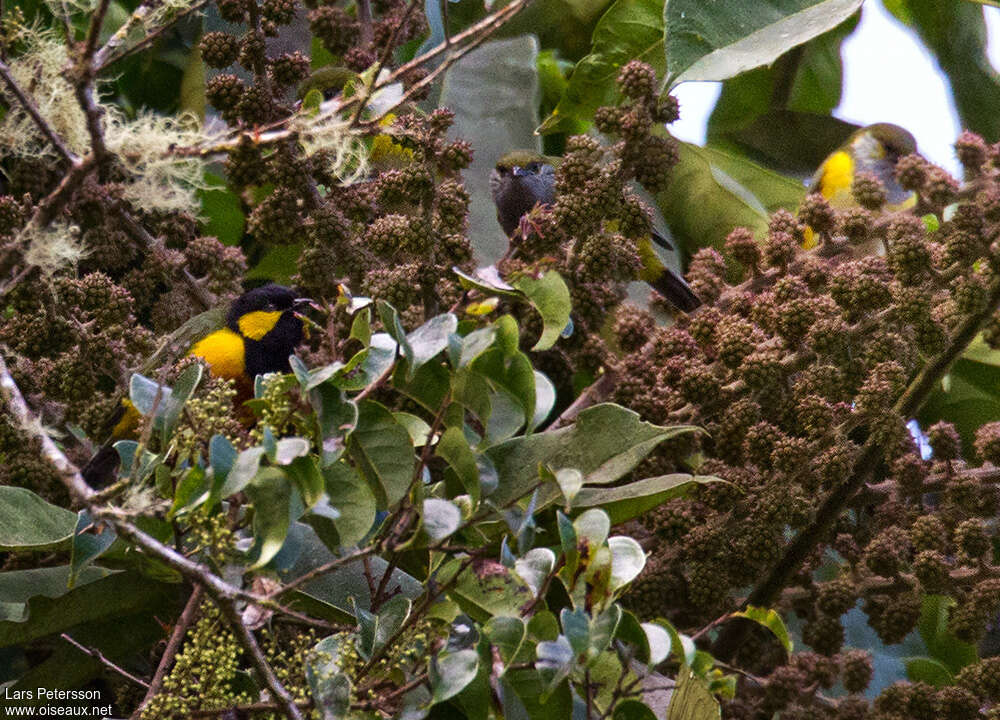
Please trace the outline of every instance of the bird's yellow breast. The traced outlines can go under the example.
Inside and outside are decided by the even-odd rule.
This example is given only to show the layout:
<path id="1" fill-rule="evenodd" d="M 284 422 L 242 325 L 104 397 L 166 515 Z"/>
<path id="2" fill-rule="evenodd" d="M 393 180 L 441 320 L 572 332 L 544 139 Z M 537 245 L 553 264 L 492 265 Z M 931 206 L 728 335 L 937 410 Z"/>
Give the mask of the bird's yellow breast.
<path id="1" fill-rule="evenodd" d="M 836 151 L 824 161 L 820 178 L 820 193 L 829 201 L 836 205 L 836 201 L 841 194 L 845 192 L 849 194 L 854 175 L 854 160 L 847 151 Z"/>
<path id="2" fill-rule="evenodd" d="M 227 328 L 215 331 L 196 343 L 189 352 L 189 356 L 202 358 L 209 366 L 212 375 L 226 379 L 234 379 L 241 378 L 245 371 L 245 351 L 243 337 Z"/>
<path id="3" fill-rule="evenodd" d="M 258 341 L 271 331 L 282 315 L 282 311 L 253 311 L 240 316 L 238 320 L 238 325 L 240 333 L 245 337 Z"/>

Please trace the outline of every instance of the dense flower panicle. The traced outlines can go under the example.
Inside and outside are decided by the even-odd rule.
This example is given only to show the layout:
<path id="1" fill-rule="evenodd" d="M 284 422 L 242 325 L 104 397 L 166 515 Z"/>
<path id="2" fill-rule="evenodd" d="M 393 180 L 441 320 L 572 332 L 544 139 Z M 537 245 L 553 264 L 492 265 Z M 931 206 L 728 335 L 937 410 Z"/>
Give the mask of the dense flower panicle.
<path id="1" fill-rule="evenodd" d="M 861 207 L 834 209 L 819 197 L 808 198 L 796 215 L 782 211 L 773 214 L 764 238 L 740 228 L 730 232 L 722 253 L 701 251 L 692 261 L 689 276 L 707 305 L 681 323 L 687 330 L 656 334 L 653 342 L 634 340 L 621 319 L 622 382 L 636 387 L 617 399 L 656 416 L 704 425 L 709 433 L 699 439 L 698 457 L 724 463 L 712 470 L 746 490 L 733 498 L 705 487 L 688 499 L 672 501 L 670 513 L 649 518 L 650 530 L 674 540 L 651 548 L 656 562 L 688 580 L 687 605 L 663 597 L 656 612 L 691 622 L 692 605 L 706 623 L 770 569 L 777 556 L 747 541 L 748 527 L 780 548 L 783 532 L 807 522 L 823 497 L 862 469 L 853 466 L 866 441 L 880 447 L 884 465 L 868 470 L 873 494 L 864 501 L 871 512 L 839 518 L 838 531 L 818 545 L 837 550 L 845 564 L 837 579 L 817 584 L 800 572 L 784 606 L 804 617 L 803 639 L 816 652 L 833 657 L 844 643 L 840 616 L 858 602 L 884 643 L 898 643 L 913 630 L 921 614 L 921 593 L 950 595 L 959 601 L 951 612 L 951 627 L 964 638 L 980 638 L 1000 605 L 994 586 L 962 569 L 988 556 L 992 545 L 984 523 L 998 507 L 998 492 L 987 474 L 976 475 L 971 460 L 1000 466 L 1000 431 L 989 422 L 968 439 L 946 422 L 926 428 L 935 463 L 921 460 L 894 408 L 927 359 L 944 348 L 955 329 L 970 316 L 989 316 L 997 282 L 991 237 L 1000 230 L 1000 198 L 991 182 L 940 217 L 941 208 L 958 198 L 956 181 L 916 156 L 901 159 L 896 176 L 940 215 L 937 224 L 885 206 L 885 189 L 875 177 L 856 177 L 853 192 Z M 942 693 L 920 686 L 913 693 L 913 716 L 905 700 L 901 716 L 942 717 L 941 708 L 966 717 L 977 700 L 967 692 Z M 747 686 L 751 706 L 765 708 L 785 703 L 786 712 L 817 712 L 816 717 L 833 717 L 808 698 L 758 694 Z M 863 692 L 871 676 L 870 660 L 846 652 L 840 656 L 851 692 Z M 652 404 L 643 389 L 643 374 L 657 375 L 677 394 Z M 959 143 L 971 169 L 985 166 L 982 144 L 973 136 L 964 136 Z M 802 251 L 806 225 L 821 236 L 819 250 Z M 677 519 L 697 509 L 700 523 L 677 533 Z M 1000 332 L 985 325 L 986 341 L 1000 345 Z M 864 256 L 863 247 L 884 246 L 886 256 Z M 606 112 L 603 122 L 612 127 L 621 118 Z M 726 547 L 726 563 L 709 549 Z M 774 513 L 773 492 L 785 513 Z M 924 505 L 929 492 L 939 505 Z M 983 181 L 982 170 L 968 172 Z M 865 712 L 859 703 L 850 712 Z"/>

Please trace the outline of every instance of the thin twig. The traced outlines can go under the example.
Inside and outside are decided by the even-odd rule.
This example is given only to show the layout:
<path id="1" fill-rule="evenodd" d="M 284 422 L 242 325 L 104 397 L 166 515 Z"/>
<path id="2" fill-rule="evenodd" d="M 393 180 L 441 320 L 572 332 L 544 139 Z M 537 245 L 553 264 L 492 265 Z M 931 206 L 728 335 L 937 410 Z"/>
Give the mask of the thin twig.
<path id="1" fill-rule="evenodd" d="M 213 0 L 199 0 L 176 15 L 163 25 L 144 35 L 143 39 L 127 49 L 114 54 L 127 39 L 128 32 L 130 28 L 144 19 L 153 8 L 151 3 L 145 3 L 135 10 L 129 20 L 94 54 L 94 73 L 100 74 L 113 65 L 124 59 L 147 49 L 157 42 L 164 33 L 189 16 L 200 11 Z"/>
<path id="2" fill-rule="evenodd" d="M 369 396 L 373 392 L 382 386 L 391 376 L 396 366 L 395 360 L 375 379 L 371 382 L 357 395 L 352 400 L 357 403 Z"/>
<path id="3" fill-rule="evenodd" d="M 239 643 L 247 654 L 261 683 L 269 690 L 280 710 L 289 720 L 303 720 L 303 714 L 295 701 L 282 682 L 278 678 L 249 628 L 245 625 L 240 614 L 237 610 L 234 602 L 221 598 L 216 598 L 216 602 L 221 612 L 229 623 Z"/>
<path id="4" fill-rule="evenodd" d="M 336 570 L 350 563 L 366 558 L 375 552 L 375 547 L 369 547 L 351 554 L 340 557 L 315 568 L 284 585 L 265 597 L 271 599 L 286 594 L 317 578 Z"/>
<path id="5" fill-rule="evenodd" d="M 173 631 L 144 697 L 135 711 L 131 716 L 129 720 L 138 720 L 149 701 L 161 690 L 168 671 L 171 666 L 183 640 L 199 608 L 204 592 L 200 585 L 195 585 L 182 612 L 175 625 Z"/>
<path id="6" fill-rule="evenodd" d="M 47 121 L 42 116 L 32 100 L 17 83 L 5 62 L 0 62 L 0 77 L 25 111 L 48 142 L 66 162 L 74 162 L 78 159 L 76 154 L 69 149 Z"/>
<path id="7" fill-rule="evenodd" d="M 373 35 L 372 22 L 372 12 L 370 0 L 357 0 L 356 4 L 358 20 L 361 26 L 360 33 L 360 41 L 362 45 L 368 45 L 372 40 Z M 405 21 L 405 19 L 396 25 L 401 27 Z"/>
<path id="8" fill-rule="evenodd" d="M 82 55 L 82 61 L 89 66 L 93 58 L 97 48 L 97 44 L 104 21 L 110 5 L 110 0 L 100 0 L 98 5 L 91 19 L 88 33 L 85 42 Z"/>
<path id="9" fill-rule="evenodd" d="M 95 648 L 90 648 L 81 644 L 66 633 L 62 633 L 61 638 L 89 656 L 96 659 L 102 664 L 121 676 L 135 683 L 144 687 L 149 688 L 149 684 L 143 680 L 125 670 L 104 656 L 103 653 Z"/>
<path id="10" fill-rule="evenodd" d="M 31 413 L 2 356 L 0 356 L 0 393 L 3 397 L 5 405 L 17 424 L 30 436 L 37 438 L 41 442 L 41 454 L 54 468 L 74 499 L 81 503 L 87 503 L 94 493 L 75 466 L 71 463 L 43 429 L 39 420 Z"/>
<path id="11" fill-rule="evenodd" d="M 605 401 L 612 394 L 617 382 L 617 374 L 606 367 L 604 374 L 600 378 L 585 389 L 578 398 L 557 417 L 550 425 L 546 427 L 545 432 L 555 430 L 573 423 L 581 412 L 594 405 Z"/>

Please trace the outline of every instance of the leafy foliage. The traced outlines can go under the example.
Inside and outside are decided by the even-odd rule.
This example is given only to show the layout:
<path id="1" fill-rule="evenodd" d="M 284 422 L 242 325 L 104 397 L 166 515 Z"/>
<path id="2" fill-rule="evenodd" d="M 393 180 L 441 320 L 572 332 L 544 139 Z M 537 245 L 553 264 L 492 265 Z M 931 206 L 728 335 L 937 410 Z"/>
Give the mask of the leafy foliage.
<path id="1" fill-rule="evenodd" d="M 0 189 L 0 391 L 0 644 L 5 689 L 114 686 L 116 711 L 148 719 L 214 714 L 336 718 L 796 718 L 992 717 L 999 702 L 994 624 L 1000 601 L 994 551 L 1000 435 L 997 207 L 995 76 L 985 59 L 981 9 L 970 3 L 887 2 L 938 58 L 969 128 L 955 143 L 966 176 L 959 181 L 915 155 L 896 160 L 895 177 L 855 176 L 847 204 L 805 193 L 799 180 L 857 128 L 829 116 L 841 97 L 840 45 L 855 27 L 860 0 L 702 3 L 674 0 L 515 0 L 509 4 L 234 0 L 143 3 L 24 2 L 2 14 Z M 497 254 L 492 206 L 481 206 L 492 158 L 474 158 L 476 133 L 506 136 L 479 107 L 453 113 L 434 100 L 440 78 L 448 104 L 536 86 L 542 98 L 519 98 L 510 126 L 540 126 L 546 149 L 559 149 L 553 202 L 533 207 Z M 293 284 L 312 299 L 304 337 L 282 373 L 230 376 L 185 355 L 193 342 L 224 325 L 227 302 L 267 280 Z M 657 263 L 649 201 L 656 203 L 703 308 L 684 316 L 651 295 L 651 313 L 625 302 L 631 281 L 648 280 Z M 725 81 L 704 148 L 677 142 L 666 128 L 680 113 L 669 88 L 696 78 Z M 462 84 L 457 67 L 492 33 L 536 35 L 493 45 L 493 53 L 526 52 L 504 85 L 468 88 L 502 66 L 485 53 Z M 884 208 L 886 181 L 912 193 L 913 207 Z M 915 415 L 933 457 L 920 456 L 905 426 Z M 105 487 L 86 487 L 77 467 L 106 469 Z"/>

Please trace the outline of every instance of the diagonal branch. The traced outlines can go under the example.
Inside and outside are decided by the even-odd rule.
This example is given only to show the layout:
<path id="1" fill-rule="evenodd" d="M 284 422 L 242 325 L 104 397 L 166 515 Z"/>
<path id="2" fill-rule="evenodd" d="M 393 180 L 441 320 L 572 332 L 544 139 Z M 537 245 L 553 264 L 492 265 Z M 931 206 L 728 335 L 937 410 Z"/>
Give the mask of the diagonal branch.
<path id="1" fill-rule="evenodd" d="M 18 425 L 27 433 L 40 441 L 42 456 L 54 467 L 63 483 L 77 502 L 88 503 L 94 492 L 85 481 L 79 471 L 66 457 L 42 428 L 40 421 L 33 415 L 12 376 L 2 356 L 0 356 L 0 391 L 6 407 Z"/>
<path id="2" fill-rule="evenodd" d="M 876 440 L 870 437 L 854 460 L 850 477 L 830 494 L 819 508 L 812 523 L 801 531 L 785 548 L 782 555 L 772 569 L 754 588 L 743 605 L 772 606 L 781 591 L 829 531 L 848 503 L 870 478 L 884 450 Z M 1000 282 L 996 282 L 991 289 L 988 301 L 982 310 L 965 318 L 952 337 L 948 347 L 924 365 L 892 407 L 891 413 L 898 417 L 910 417 L 918 411 L 935 385 L 975 337 L 979 330 L 1000 304 Z M 724 660 L 730 660 L 746 636 L 748 623 L 732 623 L 724 626 L 712 648 L 713 655 Z"/>
<path id="3" fill-rule="evenodd" d="M 0 77 L 8 89 L 32 120 L 40 132 L 61 157 L 65 161 L 71 163 L 78 161 L 76 154 L 70 150 L 48 122 L 40 113 L 33 101 L 18 84 L 11 73 L 8 65 L 0 60 Z"/>

